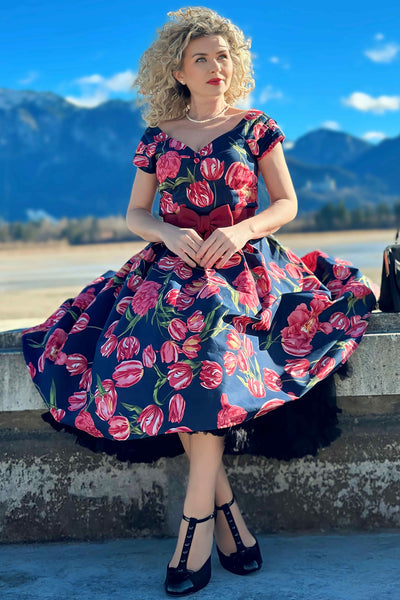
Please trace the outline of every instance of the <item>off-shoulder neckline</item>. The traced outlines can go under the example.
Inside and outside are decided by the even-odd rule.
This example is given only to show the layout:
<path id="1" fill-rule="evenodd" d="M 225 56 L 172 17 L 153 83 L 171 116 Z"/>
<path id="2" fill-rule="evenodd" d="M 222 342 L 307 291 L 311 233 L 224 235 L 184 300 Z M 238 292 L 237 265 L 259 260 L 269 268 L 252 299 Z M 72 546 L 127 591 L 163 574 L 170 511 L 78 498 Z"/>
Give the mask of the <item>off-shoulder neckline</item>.
<path id="1" fill-rule="evenodd" d="M 192 148 L 184 142 L 170 135 L 165 131 L 158 126 L 151 128 L 157 130 L 167 136 L 167 139 L 170 139 L 182 145 L 191 151 L 195 154 L 201 154 L 202 151 L 206 149 L 209 145 L 214 143 L 221 138 L 233 132 L 237 128 L 245 121 L 249 121 L 252 120 L 248 118 L 248 115 L 253 112 L 258 113 L 254 116 L 254 120 L 255 119 L 262 115 L 262 111 L 256 111 L 255 109 L 251 109 L 246 111 L 240 121 L 229 130 L 217 136 L 211 140 L 201 148 L 197 151 Z"/>

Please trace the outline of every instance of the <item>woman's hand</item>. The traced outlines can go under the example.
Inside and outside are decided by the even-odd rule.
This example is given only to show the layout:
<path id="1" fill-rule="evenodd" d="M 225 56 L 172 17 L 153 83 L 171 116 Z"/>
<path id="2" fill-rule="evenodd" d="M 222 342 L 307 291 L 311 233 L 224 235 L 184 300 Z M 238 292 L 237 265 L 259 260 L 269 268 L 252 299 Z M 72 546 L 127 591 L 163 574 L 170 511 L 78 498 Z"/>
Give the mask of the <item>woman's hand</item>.
<path id="1" fill-rule="evenodd" d="M 277 144 L 270 152 L 259 161 L 259 168 L 267 187 L 271 204 L 267 209 L 232 226 L 219 228 L 212 233 L 208 239 L 204 241 L 195 259 L 202 268 L 209 268 L 213 266 L 217 268 L 223 268 L 234 253 L 243 248 L 250 239 L 257 239 L 270 235 L 295 217 L 297 210 L 297 199 L 283 153 L 281 144 Z"/>
<path id="2" fill-rule="evenodd" d="M 214 230 L 210 236 L 204 241 L 202 241 L 201 247 L 198 251 L 195 257 L 196 262 L 204 268 L 209 268 L 214 267 L 219 268 L 223 268 L 235 252 L 243 248 L 244 246 L 251 237 L 248 227 L 243 222 L 232 226 L 224 227 Z"/>
<path id="3" fill-rule="evenodd" d="M 178 256 L 187 264 L 192 267 L 198 267 L 196 256 L 204 241 L 195 230 L 188 228 L 181 228 L 171 225 L 167 225 L 162 232 L 162 240 L 169 250 Z"/>

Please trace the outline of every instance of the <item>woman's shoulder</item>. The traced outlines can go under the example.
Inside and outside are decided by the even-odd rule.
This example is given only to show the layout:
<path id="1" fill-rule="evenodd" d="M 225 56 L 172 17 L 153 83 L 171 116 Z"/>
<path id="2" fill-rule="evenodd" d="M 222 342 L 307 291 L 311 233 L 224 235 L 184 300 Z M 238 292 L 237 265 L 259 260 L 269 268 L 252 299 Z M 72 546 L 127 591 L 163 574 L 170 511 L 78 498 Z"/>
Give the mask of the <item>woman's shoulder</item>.
<path id="1" fill-rule="evenodd" d="M 283 140 L 285 136 L 275 120 L 267 113 L 261 110 L 253 109 L 249 109 L 246 114 L 246 121 L 245 128 L 246 136 L 252 139 L 267 136 L 279 137 Z"/>
<path id="2" fill-rule="evenodd" d="M 285 137 L 282 131 L 278 126 L 275 120 L 263 111 L 252 108 L 247 111 L 245 118 L 245 122 L 241 133 L 248 145 L 252 155 L 258 160 L 264 157 L 267 153 L 271 151 L 278 142 L 283 142 Z"/>
<path id="3" fill-rule="evenodd" d="M 185 122 L 185 119 L 181 117 L 180 118 L 164 120 L 159 122 L 158 125 L 160 128 L 167 127 L 170 125 L 172 125 L 172 126 L 180 123 Z"/>
<path id="4" fill-rule="evenodd" d="M 158 125 L 158 129 L 165 132 L 173 131 L 177 129 L 178 127 L 178 131 L 182 126 L 183 125 L 185 125 L 185 119 L 179 118 L 175 119 L 173 119 L 161 121 Z"/>
<path id="5" fill-rule="evenodd" d="M 246 109 L 244 117 L 247 121 L 251 121 L 258 122 L 260 121 L 265 122 L 269 121 L 271 118 L 269 114 L 268 114 L 264 111 L 253 108 L 251 108 L 247 110 Z"/>

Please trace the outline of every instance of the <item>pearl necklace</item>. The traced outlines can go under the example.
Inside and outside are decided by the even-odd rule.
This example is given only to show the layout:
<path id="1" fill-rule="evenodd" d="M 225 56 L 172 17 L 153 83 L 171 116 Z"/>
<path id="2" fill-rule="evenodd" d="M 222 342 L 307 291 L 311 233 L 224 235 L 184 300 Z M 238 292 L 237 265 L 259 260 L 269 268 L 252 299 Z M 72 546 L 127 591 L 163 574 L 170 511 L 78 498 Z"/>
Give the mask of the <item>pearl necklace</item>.
<path id="1" fill-rule="evenodd" d="M 223 109 L 214 116 L 210 118 L 199 120 L 194 119 L 189 116 L 188 111 L 190 110 L 190 106 L 187 106 L 186 109 L 185 117 L 190 121 L 194 123 L 200 123 L 198 124 L 209 122 L 217 118 L 223 114 L 230 106 L 228 103 Z"/>

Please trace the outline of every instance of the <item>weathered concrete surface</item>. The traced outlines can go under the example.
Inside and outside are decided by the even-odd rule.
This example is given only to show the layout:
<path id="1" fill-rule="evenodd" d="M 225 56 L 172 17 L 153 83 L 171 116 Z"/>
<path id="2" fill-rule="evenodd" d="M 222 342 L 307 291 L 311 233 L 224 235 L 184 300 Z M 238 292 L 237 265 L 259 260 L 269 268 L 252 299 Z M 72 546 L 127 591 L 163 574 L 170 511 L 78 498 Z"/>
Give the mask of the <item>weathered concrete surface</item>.
<path id="1" fill-rule="evenodd" d="M 72 435 L 56 432 L 41 420 L 42 402 L 30 380 L 19 347 L 19 332 L 0 334 L 0 366 L 2 395 L 0 403 L 0 542 L 72 539 L 79 540 L 137 536 L 171 535 L 176 532 L 184 494 L 186 467 L 185 458 L 163 459 L 151 464 L 126 464 L 104 454 L 95 454 L 75 444 Z M 400 316 L 377 313 L 371 320 L 367 334 L 350 361 L 353 372 L 349 379 L 336 378 L 337 401 L 343 412 L 340 416 L 341 436 L 327 448 L 321 450 L 316 458 L 309 456 L 287 462 L 243 455 L 226 457 L 229 474 L 237 496 L 251 527 L 257 532 L 300 531 L 311 530 L 316 531 L 349 528 L 376 529 L 400 527 L 400 389 L 398 385 L 398 364 L 400 360 Z M 379 376 L 382 368 L 389 373 L 387 378 Z"/>
<path id="2" fill-rule="evenodd" d="M 165 514 L 164 495 L 167 484 L 167 476 L 161 464 L 136 464 L 133 469 L 126 463 L 122 463 L 104 454 L 95 454 L 75 444 L 73 436 L 63 433 L 57 433 L 41 420 L 40 414 L 26 411 L 14 413 L 0 413 L 0 444 L 2 451 L 0 462 L 0 542 L 69 539 L 101 539 L 112 536 L 158 535 L 163 529 Z"/>
<path id="3" fill-rule="evenodd" d="M 398 572 L 400 561 L 400 533 L 375 533 L 374 534 L 320 535 L 305 536 L 281 535 L 262 536 L 258 541 L 265 561 L 262 570 L 248 577 L 240 577 L 233 575 L 222 568 L 214 551 L 212 559 L 212 577 L 209 585 L 193 597 L 199 600 L 323 600 L 397 600 L 399 596 Z M 2 600 L 124 600 L 166 600 L 163 586 L 166 566 L 174 549 L 175 539 L 132 539 L 100 543 L 45 544 L 0 546 L 0 592 Z"/>
<path id="4" fill-rule="evenodd" d="M 0 411 L 30 410 L 43 409 L 45 405 L 40 395 L 33 384 L 28 372 L 21 349 L 11 347 L 5 349 L 0 347 Z M 4 334 L 0 333 L 0 341 Z"/>
<path id="5" fill-rule="evenodd" d="M 72 436 L 54 431 L 32 411 L 0 414 L 0 443 L 3 450 L 0 462 L 0 542 L 72 539 L 101 539 L 115 537 L 159 535 L 171 535 L 176 532 L 183 500 L 187 466 L 185 457 L 165 458 L 150 464 L 126 464 L 104 454 L 95 454 L 75 444 Z M 400 527 L 400 417 L 393 414 L 389 417 L 342 419 L 342 435 L 330 446 L 321 450 L 317 457 L 308 456 L 287 462 L 246 455 L 224 457 L 233 487 L 251 527 L 257 532 L 298 531 L 312 530 L 316 531 L 348 528 L 375 529 Z"/>

